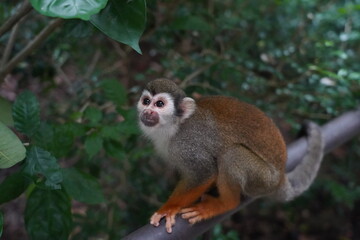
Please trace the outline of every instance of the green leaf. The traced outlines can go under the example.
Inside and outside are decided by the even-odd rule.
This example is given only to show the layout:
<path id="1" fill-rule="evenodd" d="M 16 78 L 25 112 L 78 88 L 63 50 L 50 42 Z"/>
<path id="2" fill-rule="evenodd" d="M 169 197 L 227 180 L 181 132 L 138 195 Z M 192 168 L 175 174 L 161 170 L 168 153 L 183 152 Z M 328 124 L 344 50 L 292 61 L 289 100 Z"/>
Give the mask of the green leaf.
<path id="1" fill-rule="evenodd" d="M 35 96 L 29 91 L 25 91 L 18 96 L 13 106 L 13 113 L 14 125 L 17 130 L 26 135 L 30 137 L 36 132 L 40 124 L 39 108 L 39 104 Z"/>
<path id="2" fill-rule="evenodd" d="M 92 24 L 105 34 L 111 38 L 122 43 L 126 44 L 130 46 L 136 51 L 141 54 L 141 51 L 139 45 L 139 40 L 145 28 L 146 20 L 146 0 L 134 0 L 130 1 L 120 0 L 109 0 L 107 6 L 98 14 L 92 16 L 90 20 Z"/>
<path id="3" fill-rule="evenodd" d="M 7 127 L 1 122 L 0 123 L 0 168 L 8 168 L 23 160 L 25 157 L 26 150 L 25 148 L 17 136 Z"/>
<path id="4" fill-rule="evenodd" d="M 92 15 L 97 13 L 106 6 L 108 0 L 30 0 L 30 2 L 35 9 L 40 13 L 47 16 L 52 17 L 58 17 L 66 19 L 77 18 L 84 20 L 89 20 Z"/>
<path id="5" fill-rule="evenodd" d="M 118 140 L 120 136 L 119 133 L 120 133 L 117 126 L 116 125 L 114 126 L 106 125 L 101 128 L 101 132 L 100 133 L 102 137 L 106 139 L 106 138 L 116 140 Z"/>
<path id="6" fill-rule="evenodd" d="M 27 153 L 27 157 L 25 163 L 24 172 L 34 176 L 39 174 L 46 177 L 45 185 L 53 189 L 59 189 L 61 188 L 60 184 L 63 180 L 62 172 L 58 164 L 56 159 L 48 152 L 44 150 L 39 147 L 32 147 Z"/>
<path id="7" fill-rule="evenodd" d="M 39 127 L 38 130 L 32 139 L 34 142 L 34 144 L 51 152 L 52 152 L 54 143 L 53 142 L 55 137 L 54 130 L 56 126 L 54 126 L 46 122 L 42 122 Z"/>
<path id="8" fill-rule="evenodd" d="M 126 158 L 126 151 L 125 153 L 124 148 L 119 142 L 112 140 L 108 141 L 105 141 L 104 146 L 106 152 L 109 156 L 117 159 L 122 160 Z"/>
<path id="9" fill-rule="evenodd" d="M 347 185 L 337 182 L 334 180 L 327 180 L 324 185 L 327 190 L 331 193 L 332 197 L 332 199 L 339 203 L 341 203 L 349 207 L 349 208 L 353 208 L 354 204 L 359 197 L 360 189 L 360 188 L 355 185 L 356 186 Z"/>
<path id="10" fill-rule="evenodd" d="M 35 188 L 31 193 L 27 202 L 25 212 L 25 221 L 27 232 L 32 240 L 67 240 L 72 228 L 71 201 L 67 194 L 62 190 L 52 190 Z"/>
<path id="11" fill-rule="evenodd" d="M 101 149 L 103 145 L 103 140 L 100 136 L 96 134 L 91 134 L 93 135 L 88 136 L 85 141 L 84 146 L 85 144 L 85 150 L 86 152 L 89 156 L 91 158 L 97 154 Z"/>
<path id="12" fill-rule="evenodd" d="M 104 92 L 107 99 L 113 102 L 119 107 L 123 105 L 126 101 L 126 97 L 127 97 L 126 91 L 124 87 L 118 80 L 114 79 L 108 79 L 101 82 L 101 87 Z"/>
<path id="13" fill-rule="evenodd" d="M 102 120 L 102 112 L 98 108 L 89 106 L 91 107 L 89 107 L 87 108 L 84 113 L 84 117 L 90 121 L 90 123 L 95 124 Z"/>
<path id="14" fill-rule="evenodd" d="M 74 134 L 76 134 L 76 126 L 81 126 L 69 123 L 63 124 L 54 124 L 42 123 L 39 128 L 36 134 L 34 135 L 33 139 L 36 145 L 50 152 L 57 158 L 64 157 L 73 149 L 73 145 L 75 137 Z"/>
<path id="15" fill-rule="evenodd" d="M 13 126 L 12 111 L 11 112 L 12 107 L 10 102 L 1 97 L 0 98 L 0 121 L 4 123 L 5 125 L 9 126 Z"/>
<path id="16" fill-rule="evenodd" d="M 90 175 L 73 168 L 62 169 L 63 173 L 64 179 L 63 185 L 67 193 L 73 198 L 78 201 L 93 204 L 104 202 L 105 200 L 98 182 L 94 177 Z"/>
<path id="17" fill-rule="evenodd" d="M 22 172 L 17 172 L 7 177 L 1 182 L 0 187 L 0 204 L 2 204 L 9 201 L 14 199 L 21 195 L 26 189 L 28 187 L 28 183 Z"/>
<path id="18" fill-rule="evenodd" d="M 136 108 L 132 108 L 128 109 L 119 109 L 119 112 L 125 119 L 126 120 L 118 124 L 118 127 L 120 131 L 124 134 L 130 135 L 134 134 L 137 135 L 141 132 L 140 131 L 138 124 L 138 114 Z"/>
<path id="19" fill-rule="evenodd" d="M 73 122 L 65 125 L 68 132 L 69 131 L 70 131 L 74 137 L 81 137 L 85 135 L 87 130 L 85 125 L 79 123 Z"/>
<path id="20" fill-rule="evenodd" d="M 105 138 L 115 140 L 119 140 L 120 136 L 122 138 L 131 135 L 135 135 L 139 134 L 139 130 L 138 126 L 137 121 L 133 122 L 128 121 L 130 120 L 125 120 L 125 121 L 118 123 L 114 125 L 107 125 L 102 127 L 100 133 L 103 138 Z"/>
<path id="21" fill-rule="evenodd" d="M 124 134 L 131 135 L 136 135 L 140 133 L 140 132 L 137 121 L 125 120 L 125 121 L 120 123 L 118 127 L 119 131 L 120 131 Z"/>

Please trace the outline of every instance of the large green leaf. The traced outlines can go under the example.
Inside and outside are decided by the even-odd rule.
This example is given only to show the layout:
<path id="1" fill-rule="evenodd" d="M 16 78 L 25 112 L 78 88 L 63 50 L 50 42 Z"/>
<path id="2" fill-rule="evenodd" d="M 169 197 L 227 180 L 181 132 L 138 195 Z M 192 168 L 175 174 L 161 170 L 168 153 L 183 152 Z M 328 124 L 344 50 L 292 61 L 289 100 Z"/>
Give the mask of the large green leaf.
<path id="1" fill-rule="evenodd" d="M 73 198 L 78 201 L 93 204 L 104 202 L 105 200 L 103 195 L 99 184 L 96 179 L 92 176 L 78 170 L 74 168 L 63 169 L 63 174 L 64 178 L 63 185 L 67 193 Z"/>
<path id="2" fill-rule="evenodd" d="M 89 20 L 92 15 L 97 13 L 106 6 L 108 0 L 30 0 L 33 7 L 39 12 L 44 15 L 52 17 L 58 17 L 67 19 L 76 18 L 85 20 Z"/>
<path id="3" fill-rule="evenodd" d="M 61 188 L 60 184 L 63 179 L 62 173 L 59 165 L 58 164 L 56 159 L 48 152 L 38 147 L 32 147 L 27 153 L 27 157 L 25 161 L 24 172 L 34 176 L 39 174 L 46 177 L 45 185 L 53 189 L 59 189 Z"/>
<path id="4" fill-rule="evenodd" d="M 17 172 L 7 177 L 1 182 L 0 187 L 0 204 L 7 202 L 16 198 L 24 192 L 28 185 L 28 184 L 25 177 L 24 176 L 21 172 Z"/>
<path id="5" fill-rule="evenodd" d="M 40 124 L 39 108 L 39 104 L 35 96 L 29 91 L 25 91 L 17 97 L 16 101 L 13 105 L 13 115 L 14 125 L 16 129 L 22 133 L 26 134 L 28 136 L 32 136 L 37 130 Z"/>
<path id="6" fill-rule="evenodd" d="M 72 228 L 71 201 L 67 194 L 62 190 L 52 190 L 35 188 L 31 193 L 27 202 L 25 212 L 25 221 L 27 232 L 32 240 L 67 240 Z"/>
<path id="7" fill-rule="evenodd" d="M 134 0 L 130 1 L 122 0 L 109 0 L 108 4 L 101 12 L 97 14 L 92 16 L 90 20 L 92 24 L 96 26 L 100 30 L 108 36 L 119 42 L 126 44 L 130 46 L 139 53 L 141 52 L 139 45 L 139 40 L 145 28 L 146 20 L 146 0 Z"/>
<path id="8" fill-rule="evenodd" d="M 25 157 L 26 150 L 25 148 L 17 136 L 7 127 L 1 122 L 0 123 L 0 168 L 8 168 L 23 160 Z"/>

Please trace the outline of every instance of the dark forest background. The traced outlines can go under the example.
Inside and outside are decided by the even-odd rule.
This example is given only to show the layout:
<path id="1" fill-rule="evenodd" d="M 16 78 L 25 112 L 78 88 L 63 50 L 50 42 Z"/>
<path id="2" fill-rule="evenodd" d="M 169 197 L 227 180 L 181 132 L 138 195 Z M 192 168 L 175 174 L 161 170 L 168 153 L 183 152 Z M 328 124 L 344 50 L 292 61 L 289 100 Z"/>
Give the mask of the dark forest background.
<path id="1" fill-rule="evenodd" d="M 74 239 L 118 239 L 147 223 L 150 216 L 167 198 L 176 180 L 171 169 L 166 168 L 155 154 L 149 142 L 142 137 L 137 126 L 135 104 L 144 85 L 150 80 L 160 77 L 167 77 L 179 83 L 191 97 L 219 94 L 233 96 L 257 106 L 271 116 L 280 128 L 288 143 L 294 140 L 304 121 L 309 119 L 321 125 L 344 112 L 358 108 L 360 103 L 360 0 L 336 0 L 210 0 L 206 1 L 148 0 L 145 8 L 146 20 L 139 44 L 142 54 L 110 38 L 83 19 L 66 19 L 55 27 L 51 34 L 8 72 L 0 80 L 0 121 L 13 128 L 12 107 L 15 100 L 23 104 L 31 102 L 40 113 L 40 118 L 32 134 L 17 133 L 22 142 L 30 144 L 26 161 L 9 168 L 0 170 L 0 182 L 19 173 L 25 176 L 23 182 L 14 181 L 8 186 L 20 190 L 7 199 L 6 192 L 0 192 L 0 212 L 4 219 L 2 240 L 26 239 Z M 284 204 L 260 199 L 213 229 L 213 239 L 294 239 L 298 240 L 327 239 L 348 240 L 360 235 L 360 156 L 359 137 L 326 156 L 318 177 L 310 190 L 292 202 Z M 0 70 L 11 57 L 22 51 L 28 43 L 55 19 L 31 10 L 17 25 L 17 30 L 9 30 L 0 36 Z M 55 158 L 53 167 L 62 174 L 62 181 L 49 183 L 50 176 L 45 172 L 26 172 L 33 152 L 46 150 Z M 8 1 L 0 2 L 0 27 L 11 16 L 16 13 L 24 2 L 16 0 Z M 60 219 L 56 227 L 48 225 L 53 218 Z M 141 19 L 130 16 L 127 21 L 134 24 Z M 3 57 L 12 41 L 9 57 Z M 0 190 L 6 190 L 3 183 Z M 25 90 L 29 91 L 19 97 Z"/>

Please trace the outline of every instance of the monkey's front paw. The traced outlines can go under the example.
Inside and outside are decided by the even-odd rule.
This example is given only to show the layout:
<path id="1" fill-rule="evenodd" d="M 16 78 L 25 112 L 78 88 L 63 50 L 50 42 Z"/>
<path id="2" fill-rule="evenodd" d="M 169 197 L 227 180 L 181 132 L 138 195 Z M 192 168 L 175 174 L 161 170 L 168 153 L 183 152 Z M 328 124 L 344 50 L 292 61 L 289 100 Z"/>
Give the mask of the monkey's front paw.
<path id="1" fill-rule="evenodd" d="M 159 223 L 161 219 L 162 218 L 166 215 L 162 214 L 159 214 L 156 212 L 151 216 L 150 220 L 150 224 L 154 225 L 155 227 L 159 226 Z"/>
<path id="2" fill-rule="evenodd" d="M 170 233 L 172 232 L 172 228 L 175 224 L 175 219 L 176 213 L 172 213 L 168 212 L 169 213 L 160 214 L 156 212 L 155 212 L 150 219 L 150 224 L 151 224 L 156 227 L 160 225 L 160 223 L 159 223 L 162 218 L 165 217 L 166 221 L 165 225 L 166 229 L 167 232 Z"/>

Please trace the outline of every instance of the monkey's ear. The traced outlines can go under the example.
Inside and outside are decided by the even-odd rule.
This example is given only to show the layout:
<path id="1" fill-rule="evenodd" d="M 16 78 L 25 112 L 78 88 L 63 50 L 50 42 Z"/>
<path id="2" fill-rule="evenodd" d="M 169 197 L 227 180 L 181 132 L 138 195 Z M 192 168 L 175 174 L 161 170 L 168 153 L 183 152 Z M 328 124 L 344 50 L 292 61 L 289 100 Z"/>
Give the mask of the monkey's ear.
<path id="1" fill-rule="evenodd" d="M 185 97 L 182 101 L 181 103 L 181 107 L 183 111 L 183 115 L 181 117 L 181 122 L 182 122 L 186 119 L 190 117 L 194 112 L 196 108 L 196 104 L 194 100 L 195 99 L 193 99 L 189 97 Z"/>

